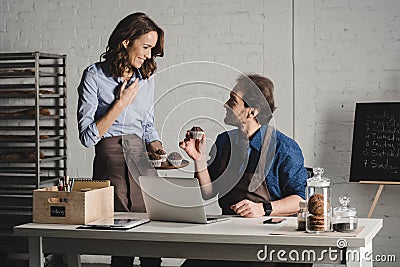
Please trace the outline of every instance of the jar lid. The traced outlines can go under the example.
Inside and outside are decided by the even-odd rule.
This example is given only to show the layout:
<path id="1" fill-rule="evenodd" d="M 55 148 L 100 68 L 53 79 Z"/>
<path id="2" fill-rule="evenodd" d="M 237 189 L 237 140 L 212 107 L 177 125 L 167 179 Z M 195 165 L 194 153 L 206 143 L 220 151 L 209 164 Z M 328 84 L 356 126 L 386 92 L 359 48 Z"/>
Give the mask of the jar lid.
<path id="1" fill-rule="evenodd" d="M 350 197 L 346 196 L 342 197 L 339 197 L 340 206 L 333 209 L 333 216 L 338 217 L 355 217 L 357 212 L 356 208 L 350 207 L 349 205 L 350 201 Z"/>
<path id="2" fill-rule="evenodd" d="M 324 174 L 324 169 L 320 167 L 314 167 L 313 170 L 314 176 L 308 179 L 307 182 L 307 186 L 318 187 L 329 187 L 330 185 L 330 180 L 327 178 L 322 177 L 323 172 Z"/>

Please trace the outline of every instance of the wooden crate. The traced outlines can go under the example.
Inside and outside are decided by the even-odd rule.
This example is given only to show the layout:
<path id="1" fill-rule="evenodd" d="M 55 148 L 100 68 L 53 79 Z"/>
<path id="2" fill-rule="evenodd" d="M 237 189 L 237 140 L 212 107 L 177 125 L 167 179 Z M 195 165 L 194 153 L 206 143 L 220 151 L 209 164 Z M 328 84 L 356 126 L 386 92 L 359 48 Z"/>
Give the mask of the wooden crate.
<path id="1" fill-rule="evenodd" d="M 80 224 L 86 224 L 95 220 L 114 216 L 114 187 L 110 186 L 85 192 L 71 192 L 57 191 L 57 186 L 33 190 L 33 222 L 38 223 Z"/>

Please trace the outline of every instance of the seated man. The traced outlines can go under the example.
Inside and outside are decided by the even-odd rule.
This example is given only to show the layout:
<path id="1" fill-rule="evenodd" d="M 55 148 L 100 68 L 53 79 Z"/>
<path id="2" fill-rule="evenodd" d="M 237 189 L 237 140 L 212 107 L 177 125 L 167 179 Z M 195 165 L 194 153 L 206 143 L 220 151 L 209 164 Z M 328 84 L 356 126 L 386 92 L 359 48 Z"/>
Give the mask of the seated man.
<path id="1" fill-rule="evenodd" d="M 260 75 L 254 74 L 250 75 L 243 75 L 238 78 L 228 100 L 224 105 L 226 112 L 224 123 L 237 127 L 237 129 L 219 134 L 210 153 L 211 158 L 208 166 L 206 156 L 206 137 L 204 133 L 201 140 L 192 139 L 189 131 L 184 141 L 179 144 L 195 162 L 195 175 L 201 185 L 204 199 L 208 199 L 218 194 L 218 201 L 223 214 L 231 215 L 235 214 L 245 217 L 258 217 L 266 215 L 277 216 L 289 216 L 295 214 L 299 208 L 299 201 L 305 198 L 306 181 L 308 176 L 305 168 L 301 149 L 295 141 L 268 125 L 275 107 L 273 93 L 273 84 L 271 80 Z M 183 266 L 260 266 L 277 266 L 273 263 L 253 262 L 210 261 L 196 260 L 187 260 Z"/>

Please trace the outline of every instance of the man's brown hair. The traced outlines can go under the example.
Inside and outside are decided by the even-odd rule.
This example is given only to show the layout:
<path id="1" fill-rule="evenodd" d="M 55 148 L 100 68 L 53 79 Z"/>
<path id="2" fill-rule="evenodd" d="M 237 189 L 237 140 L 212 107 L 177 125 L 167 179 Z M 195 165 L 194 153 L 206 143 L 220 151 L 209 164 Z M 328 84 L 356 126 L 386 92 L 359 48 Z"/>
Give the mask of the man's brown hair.
<path id="1" fill-rule="evenodd" d="M 274 85 L 272 81 L 268 78 L 258 74 L 242 74 L 237 78 L 237 82 L 239 89 L 243 94 L 243 98 L 246 107 L 250 107 L 258 109 L 259 113 L 256 117 L 260 124 L 268 124 L 276 108 L 273 93 L 274 89 Z M 261 98 L 265 98 L 265 100 Z"/>

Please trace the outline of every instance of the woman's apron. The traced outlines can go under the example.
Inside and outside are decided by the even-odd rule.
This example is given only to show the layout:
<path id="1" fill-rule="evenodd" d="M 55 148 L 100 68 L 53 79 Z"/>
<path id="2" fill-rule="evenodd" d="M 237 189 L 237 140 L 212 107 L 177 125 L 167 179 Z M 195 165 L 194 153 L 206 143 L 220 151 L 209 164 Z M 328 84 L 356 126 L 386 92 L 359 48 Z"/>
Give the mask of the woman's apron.
<path id="1" fill-rule="evenodd" d="M 146 212 L 138 179 L 142 175 L 157 175 L 156 171 L 151 165 L 147 158 L 146 150 L 142 139 L 135 135 L 120 136 L 105 138 L 98 143 L 95 148 L 96 153 L 93 165 L 93 179 L 104 180 L 110 180 L 114 188 L 114 211 L 140 212 Z"/>

